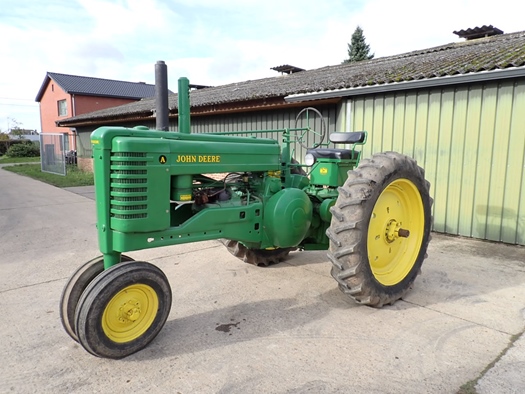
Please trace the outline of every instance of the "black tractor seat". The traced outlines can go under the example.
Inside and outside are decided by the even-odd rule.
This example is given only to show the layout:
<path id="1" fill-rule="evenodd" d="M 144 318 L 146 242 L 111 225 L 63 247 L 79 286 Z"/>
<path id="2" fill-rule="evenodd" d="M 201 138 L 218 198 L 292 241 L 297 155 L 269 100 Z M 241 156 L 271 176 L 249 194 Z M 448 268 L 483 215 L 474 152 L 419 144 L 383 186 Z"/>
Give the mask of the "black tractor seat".
<path id="1" fill-rule="evenodd" d="M 345 160 L 358 160 L 360 152 L 353 149 L 322 148 L 321 148 L 307 150 L 307 152 L 313 155 L 317 159 L 321 158 Z M 332 143 L 337 144 L 353 144 L 353 148 L 357 145 L 362 145 L 366 139 L 366 132 L 335 132 L 330 134 L 329 138 Z"/>
<path id="2" fill-rule="evenodd" d="M 361 144 L 365 142 L 366 136 L 366 132 L 335 132 L 330 134 L 329 138 L 332 143 L 339 144 Z"/>
<path id="3" fill-rule="evenodd" d="M 315 149 L 311 149 L 307 150 L 307 154 L 312 154 L 316 159 L 323 158 L 333 159 L 348 160 L 357 160 L 359 156 L 359 152 L 347 149 L 323 148 L 319 148 Z"/>

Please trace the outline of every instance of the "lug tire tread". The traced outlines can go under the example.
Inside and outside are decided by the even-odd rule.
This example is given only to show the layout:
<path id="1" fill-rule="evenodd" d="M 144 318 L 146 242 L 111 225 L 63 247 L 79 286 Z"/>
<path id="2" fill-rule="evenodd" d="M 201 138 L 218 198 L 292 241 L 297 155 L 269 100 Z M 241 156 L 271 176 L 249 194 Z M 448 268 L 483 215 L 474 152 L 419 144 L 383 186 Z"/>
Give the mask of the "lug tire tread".
<path id="1" fill-rule="evenodd" d="M 247 249 L 244 245 L 237 241 L 225 239 L 220 239 L 219 241 L 224 244 L 229 252 L 233 255 L 246 263 L 258 266 L 268 266 L 272 264 L 276 264 L 285 260 L 291 251 L 297 250 L 295 248 L 285 248 L 272 250 L 256 249 Z"/>
<path id="2" fill-rule="evenodd" d="M 375 307 L 392 304 L 403 297 L 411 288 L 416 277 L 419 273 L 430 239 L 430 228 L 432 221 L 430 214 L 430 207 L 433 201 L 428 194 L 430 183 L 424 179 L 424 170 L 418 166 L 416 161 L 404 155 L 394 152 L 377 153 L 369 159 L 364 159 L 357 168 L 348 172 L 348 178 L 343 186 L 336 203 L 331 209 L 333 216 L 331 225 L 327 232 L 330 243 L 328 258 L 332 262 L 331 275 L 336 280 L 341 291 L 358 303 Z M 400 286 L 395 286 L 389 289 L 377 282 L 371 271 L 366 250 L 368 225 L 367 215 L 372 212 L 374 204 L 382 190 L 377 189 L 387 186 L 385 179 L 391 179 L 399 170 L 414 174 L 416 178 L 420 180 L 420 191 L 425 211 L 425 226 L 423 240 L 417 260 L 407 277 L 400 282 Z M 425 189 L 421 194 L 421 188 Z"/>

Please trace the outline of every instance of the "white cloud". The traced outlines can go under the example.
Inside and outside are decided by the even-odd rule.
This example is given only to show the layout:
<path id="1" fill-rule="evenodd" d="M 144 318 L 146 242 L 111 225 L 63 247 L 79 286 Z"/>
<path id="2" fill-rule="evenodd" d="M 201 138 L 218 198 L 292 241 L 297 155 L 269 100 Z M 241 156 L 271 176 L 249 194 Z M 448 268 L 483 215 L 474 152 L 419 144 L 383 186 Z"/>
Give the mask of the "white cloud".
<path id="1" fill-rule="evenodd" d="M 333 1 L 321 3 L 317 0 L 268 0 L 264 2 L 252 0 L 49 0 L 45 2 L 6 0 L 0 19 L 0 36 L 8 38 L 0 40 L 0 52 L 5 60 L 0 85 L 1 97 L 34 100 L 47 71 L 134 81 L 154 82 L 154 65 L 157 60 L 165 60 L 168 65 L 170 89 L 176 90 L 178 76 L 188 76 L 193 83 L 216 85 L 278 75 L 270 67 L 287 64 L 309 69 L 338 64 L 347 56 L 346 47 L 356 26 L 360 25 L 373 52 L 379 57 L 416 50 L 460 40 L 451 31 L 490 23 L 507 32 L 525 30 L 521 16 L 525 10 L 525 4 L 520 1 L 501 1 L 496 4 L 487 0 L 443 0 L 438 3 L 404 0 Z M 18 107 L 0 100 L 0 128 L 5 128 L 7 115 L 16 118 L 27 127 L 39 129 L 38 107 Z M 31 116 L 14 109 L 34 111 Z"/>
<path id="2" fill-rule="evenodd" d="M 164 5 L 163 3 L 156 0 L 128 0 L 115 2 L 104 0 L 78 0 L 79 4 L 83 7 L 94 23 L 94 27 L 92 31 L 92 36 L 107 39 L 111 39 L 115 37 L 123 38 L 130 42 L 130 36 L 142 34 L 149 34 L 151 29 L 164 32 L 175 29 L 180 25 L 180 17 Z"/>

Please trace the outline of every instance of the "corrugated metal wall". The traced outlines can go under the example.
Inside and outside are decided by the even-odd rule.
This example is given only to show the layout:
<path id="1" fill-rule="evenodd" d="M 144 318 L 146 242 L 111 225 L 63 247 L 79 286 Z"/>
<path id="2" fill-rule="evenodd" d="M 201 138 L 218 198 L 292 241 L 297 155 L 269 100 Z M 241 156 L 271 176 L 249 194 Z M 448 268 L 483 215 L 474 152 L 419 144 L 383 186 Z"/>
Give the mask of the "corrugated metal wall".
<path id="1" fill-rule="evenodd" d="M 77 156 L 79 157 L 88 158 L 92 157 L 92 147 L 90 137 L 94 127 L 77 127 L 76 141 L 77 149 Z"/>
<path id="2" fill-rule="evenodd" d="M 445 88 L 432 90 L 399 92 L 385 95 L 374 95 L 352 98 L 345 105 L 350 107 L 349 116 L 344 120 L 350 130 L 367 130 L 369 134 L 368 142 L 364 149 L 364 158 L 376 152 L 391 150 L 398 151 L 415 158 L 426 171 L 426 177 L 432 183 L 431 194 L 434 198 L 434 230 L 438 232 L 525 245 L 525 79 L 514 81 Z"/>

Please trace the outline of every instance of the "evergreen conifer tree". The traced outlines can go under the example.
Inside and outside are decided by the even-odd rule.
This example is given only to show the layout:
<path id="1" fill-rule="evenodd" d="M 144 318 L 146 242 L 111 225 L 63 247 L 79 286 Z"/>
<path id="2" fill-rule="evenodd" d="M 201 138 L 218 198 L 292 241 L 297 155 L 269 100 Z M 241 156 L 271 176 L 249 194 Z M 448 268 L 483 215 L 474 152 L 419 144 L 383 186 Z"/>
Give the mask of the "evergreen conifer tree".
<path id="1" fill-rule="evenodd" d="M 351 42 L 348 46 L 348 54 L 349 58 L 343 61 L 343 63 L 349 63 L 356 62 L 364 60 L 369 60 L 374 58 L 374 54 L 370 54 L 370 47 L 367 43 L 361 27 L 358 25 L 351 37 Z"/>

